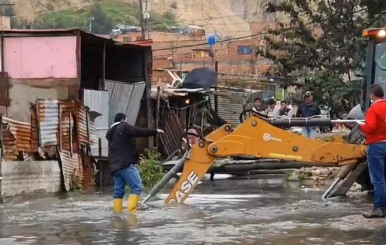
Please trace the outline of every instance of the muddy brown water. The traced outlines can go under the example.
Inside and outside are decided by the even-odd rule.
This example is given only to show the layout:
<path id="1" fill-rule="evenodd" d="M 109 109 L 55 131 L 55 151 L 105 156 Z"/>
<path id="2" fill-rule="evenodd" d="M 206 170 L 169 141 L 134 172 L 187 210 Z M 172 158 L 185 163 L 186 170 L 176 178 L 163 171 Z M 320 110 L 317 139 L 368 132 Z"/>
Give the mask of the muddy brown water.
<path id="1" fill-rule="evenodd" d="M 86 244 L 200 244 L 261 244 L 272 245 L 295 244 L 314 244 L 327 245 L 350 244 L 354 245 L 365 244 L 386 244 L 386 219 L 374 220 L 365 220 L 359 213 L 371 207 L 368 199 L 360 195 L 348 199 L 321 200 L 322 189 L 300 186 L 296 183 L 283 183 L 282 178 L 264 178 L 258 177 L 254 179 L 219 179 L 212 183 L 206 180 L 198 186 L 185 205 L 177 206 L 167 206 L 163 204 L 167 191 L 159 195 L 159 199 L 149 202 L 146 209 L 142 210 L 135 216 L 124 214 L 114 214 L 112 210 L 111 192 L 105 189 L 103 193 L 88 194 L 70 193 L 64 197 L 40 196 L 8 199 L 0 209 L 0 244 Z"/>

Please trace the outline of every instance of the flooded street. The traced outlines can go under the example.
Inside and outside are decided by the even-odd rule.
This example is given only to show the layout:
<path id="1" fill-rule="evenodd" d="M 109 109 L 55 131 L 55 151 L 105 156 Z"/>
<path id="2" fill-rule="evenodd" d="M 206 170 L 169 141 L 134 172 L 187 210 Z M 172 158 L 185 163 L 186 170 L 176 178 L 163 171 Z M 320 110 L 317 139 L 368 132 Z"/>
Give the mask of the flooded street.
<path id="1" fill-rule="evenodd" d="M 357 197 L 344 200 L 321 201 L 323 190 L 301 187 L 296 183 L 283 183 L 282 178 L 266 179 L 259 177 L 259 179 L 220 179 L 212 183 L 206 180 L 198 186 L 185 205 L 175 207 L 162 204 L 167 194 L 159 194 L 160 199 L 149 202 L 146 209 L 141 211 L 135 216 L 131 216 L 126 213 L 113 215 L 111 193 L 105 190 L 103 194 L 82 195 L 77 193 L 71 193 L 64 197 L 42 197 L 38 199 L 16 199 L 6 200 L 6 204 L 0 208 L 0 244 L 142 244 L 265 244 L 269 245 L 294 244 L 350 244 L 354 245 L 365 244 L 386 244 L 386 219 L 374 220 L 365 220 L 359 213 L 371 206 L 366 197 Z"/>

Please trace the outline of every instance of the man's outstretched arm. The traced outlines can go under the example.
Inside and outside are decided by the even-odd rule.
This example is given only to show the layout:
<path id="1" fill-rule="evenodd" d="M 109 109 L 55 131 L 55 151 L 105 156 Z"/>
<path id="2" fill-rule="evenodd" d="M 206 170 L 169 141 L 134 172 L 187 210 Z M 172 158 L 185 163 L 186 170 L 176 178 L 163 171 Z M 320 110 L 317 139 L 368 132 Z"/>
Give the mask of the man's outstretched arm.
<path id="1" fill-rule="evenodd" d="M 127 136 L 134 138 L 143 137 L 148 137 L 157 135 L 158 132 L 160 132 L 156 129 L 154 129 L 140 128 L 127 124 L 125 125 L 125 129 L 124 131 L 126 132 Z"/>

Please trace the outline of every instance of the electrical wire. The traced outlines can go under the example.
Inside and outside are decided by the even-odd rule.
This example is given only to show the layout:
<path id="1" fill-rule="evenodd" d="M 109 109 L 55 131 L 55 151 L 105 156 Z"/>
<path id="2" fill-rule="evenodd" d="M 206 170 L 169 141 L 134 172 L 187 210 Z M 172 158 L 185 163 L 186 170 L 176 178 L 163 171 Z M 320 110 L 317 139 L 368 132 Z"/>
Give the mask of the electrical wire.
<path id="1" fill-rule="evenodd" d="M 154 49 L 151 51 L 157 51 L 166 50 L 182 48 L 195 47 L 205 45 L 207 45 L 207 42 L 203 42 L 203 43 L 189 45 L 181 46 L 170 47 L 166 48 Z M 238 37 L 227 39 L 221 40 L 216 42 L 216 44 L 219 43 L 229 42 L 230 41 L 243 39 L 252 37 L 267 34 L 265 33 L 257 33 L 259 34 L 254 34 L 246 36 Z"/>

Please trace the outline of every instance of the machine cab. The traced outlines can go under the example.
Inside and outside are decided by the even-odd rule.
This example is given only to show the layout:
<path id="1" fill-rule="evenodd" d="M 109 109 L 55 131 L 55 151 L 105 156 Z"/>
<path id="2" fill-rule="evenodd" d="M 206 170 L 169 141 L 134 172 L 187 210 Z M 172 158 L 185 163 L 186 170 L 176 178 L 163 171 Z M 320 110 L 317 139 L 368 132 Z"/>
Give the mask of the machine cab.
<path id="1" fill-rule="evenodd" d="M 363 96 L 362 107 L 366 111 L 370 105 L 370 99 L 368 93 L 366 93 L 366 89 L 372 84 L 376 83 L 381 85 L 386 92 L 386 28 L 374 28 L 372 29 L 367 29 L 363 31 L 362 36 L 363 38 L 367 38 L 368 40 L 367 50 L 365 64 L 365 71 Z"/>
<path id="2" fill-rule="evenodd" d="M 386 27 L 384 28 L 375 28 L 365 29 L 362 33 L 362 38 L 368 39 L 365 62 L 364 80 L 362 92 L 362 100 L 361 104 L 354 107 L 349 113 L 347 117 L 349 119 L 364 119 L 364 112 L 369 108 L 370 104 L 370 100 L 369 95 L 367 92 L 367 88 L 372 84 L 377 83 L 381 85 L 386 92 Z"/>

